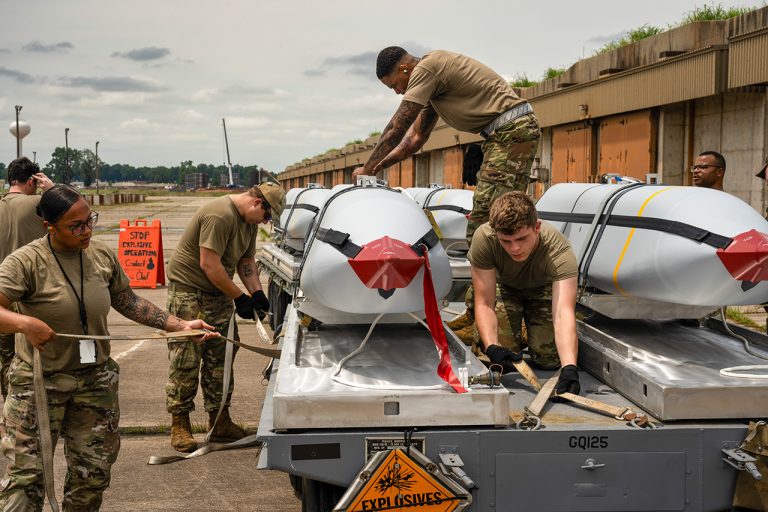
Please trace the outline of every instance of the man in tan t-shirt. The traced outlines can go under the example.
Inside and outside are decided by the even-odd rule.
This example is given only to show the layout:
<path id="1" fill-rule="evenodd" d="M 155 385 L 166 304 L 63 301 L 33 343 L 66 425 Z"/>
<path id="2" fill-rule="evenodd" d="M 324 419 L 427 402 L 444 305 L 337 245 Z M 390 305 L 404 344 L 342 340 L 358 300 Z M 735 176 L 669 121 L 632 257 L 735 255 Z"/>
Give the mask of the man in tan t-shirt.
<path id="1" fill-rule="evenodd" d="M 167 309 L 181 319 L 201 319 L 216 327 L 217 331 L 226 337 L 234 309 L 241 318 L 252 319 L 266 315 L 270 303 L 262 290 L 254 258 L 258 225 L 280 216 L 285 204 L 285 194 L 280 185 L 264 183 L 245 192 L 217 198 L 199 209 L 188 224 L 170 260 L 168 270 L 169 285 Z M 230 419 L 228 407 L 235 380 L 231 378 L 229 390 L 223 390 L 224 361 L 226 342 L 219 339 L 210 339 L 202 345 L 179 338 L 168 341 L 170 365 L 166 396 L 167 411 L 172 415 L 171 443 L 174 448 L 183 452 L 195 451 L 197 445 L 192 435 L 189 414 L 194 408 L 194 399 L 199 384 L 202 389 L 205 409 L 209 414 L 209 428 L 213 429 L 210 440 L 223 442 L 234 441 L 249 434 Z M 236 271 L 247 291 L 243 292 L 231 279 Z M 222 400 L 226 405 L 217 422 L 216 417 Z M 235 325 L 234 339 L 239 339 Z"/>
<path id="2" fill-rule="evenodd" d="M 42 219 L 38 216 L 36 209 L 40 201 L 40 196 L 36 194 L 38 187 L 44 192 L 54 185 L 45 174 L 41 173 L 38 165 L 32 162 L 27 157 L 20 157 L 10 163 L 7 170 L 10 189 L 0 200 L 0 263 L 15 250 L 42 236 L 46 233 Z M 7 377 L 8 369 L 15 353 L 15 334 L 0 334 L 0 390 L 4 399 L 7 394 Z"/>
<path id="3" fill-rule="evenodd" d="M 578 270 L 574 253 L 567 238 L 554 228 L 538 219 L 533 201 L 522 192 L 512 192 L 499 197 L 491 208 L 489 222 L 483 225 L 475 232 L 468 256 L 470 262 L 474 295 L 475 318 L 483 349 L 492 363 L 501 365 L 505 372 L 515 371 L 513 362 L 520 360 L 523 341 L 520 333 L 522 319 L 526 322 L 528 351 L 533 365 L 547 370 L 562 366 L 556 393 L 572 392 L 578 395 L 580 388 L 576 364 L 578 347 L 576 331 L 575 310 Z M 500 319 L 496 309 L 497 282 L 507 319 Z"/>
<path id="4" fill-rule="evenodd" d="M 537 120 L 530 106 L 525 100 L 518 97 L 507 81 L 487 66 L 467 56 L 442 50 L 436 50 L 418 58 L 407 53 L 403 48 L 394 46 L 383 49 L 378 55 L 376 74 L 382 83 L 404 98 L 391 120 L 382 133 L 367 162 L 354 171 L 354 176 L 363 174 L 374 175 L 386 168 L 409 157 L 421 148 L 428 139 L 437 122 L 438 116 L 455 129 L 482 135 L 485 140 L 482 145 L 483 160 L 477 176 L 477 183 L 467 230 L 468 244 L 477 227 L 488 220 L 489 207 L 496 198 L 509 191 L 527 191 L 531 168 L 538 149 L 540 131 Z"/>

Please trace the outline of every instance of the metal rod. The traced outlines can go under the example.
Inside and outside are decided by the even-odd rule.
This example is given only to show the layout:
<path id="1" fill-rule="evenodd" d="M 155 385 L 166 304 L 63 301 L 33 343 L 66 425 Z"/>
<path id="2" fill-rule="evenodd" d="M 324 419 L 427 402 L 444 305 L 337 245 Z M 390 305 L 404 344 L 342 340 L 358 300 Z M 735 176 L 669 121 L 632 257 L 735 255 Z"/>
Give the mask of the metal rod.
<path id="1" fill-rule="evenodd" d="M 16 134 L 17 158 L 21 158 L 21 140 L 19 126 L 19 114 L 23 106 L 19 105 L 15 105 L 16 117 Z"/>

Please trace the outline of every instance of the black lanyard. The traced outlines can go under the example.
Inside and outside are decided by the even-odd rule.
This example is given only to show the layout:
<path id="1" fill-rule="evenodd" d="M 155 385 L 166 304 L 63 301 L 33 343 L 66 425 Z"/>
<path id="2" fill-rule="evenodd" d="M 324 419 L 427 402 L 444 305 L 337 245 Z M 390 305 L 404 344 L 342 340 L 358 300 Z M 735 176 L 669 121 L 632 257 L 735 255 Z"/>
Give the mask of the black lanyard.
<path id="1" fill-rule="evenodd" d="M 80 293 L 79 295 L 60 262 L 52 246 L 50 239 L 50 235 L 48 235 L 47 240 L 52 253 L 61 271 L 72 290 L 78 302 L 79 308 L 80 323 L 84 334 L 88 334 L 87 314 L 84 299 L 84 288 L 83 265 L 83 261 L 82 250 L 79 251 L 80 269 Z"/>

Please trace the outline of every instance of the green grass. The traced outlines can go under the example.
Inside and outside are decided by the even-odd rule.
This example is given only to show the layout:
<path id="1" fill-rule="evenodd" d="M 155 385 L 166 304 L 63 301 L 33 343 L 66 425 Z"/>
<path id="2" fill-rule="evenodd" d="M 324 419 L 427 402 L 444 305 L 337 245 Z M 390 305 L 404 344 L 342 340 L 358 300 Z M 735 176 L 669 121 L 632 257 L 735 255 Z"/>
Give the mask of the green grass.
<path id="1" fill-rule="evenodd" d="M 692 10 L 686 13 L 685 18 L 680 22 L 679 26 L 685 25 L 691 23 L 701 21 L 716 21 L 723 20 L 742 15 L 759 7 L 725 7 L 719 4 L 706 4 L 700 7 L 696 7 Z"/>
<path id="2" fill-rule="evenodd" d="M 517 75 L 514 80 L 509 83 L 513 87 L 530 87 L 535 85 L 539 82 L 529 79 L 525 73 L 521 75 Z"/>
<path id="3" fill-rule="evenodd" d="M 762 325 L 755 322 L 750 318 L 739 310 L 731 308 L 726 308 L 726 318 L 731 321 L 742 326 L 752 329 L 760 330 L 761 332 L 765 332 L 766 328 L 765 324 Z"/>
<path id="4" fill-rule="evenodd" d="M 631 30 L 623 37 L 605 44 L 595 52 L 596 55 L 609 52 L 625 46 L 627 46 L 657 34 L 664 32 L 664 29 L 649 24 L 645 24 L 637 28 Z"/>
<path id="5" fill-rule="evenodd" d="M 545 71 L 543 75 L 542 79 L 545 80 L 557 77 L 561 75 L 565 72 L 566 68 L 560 68 L 548 67 Z"/>

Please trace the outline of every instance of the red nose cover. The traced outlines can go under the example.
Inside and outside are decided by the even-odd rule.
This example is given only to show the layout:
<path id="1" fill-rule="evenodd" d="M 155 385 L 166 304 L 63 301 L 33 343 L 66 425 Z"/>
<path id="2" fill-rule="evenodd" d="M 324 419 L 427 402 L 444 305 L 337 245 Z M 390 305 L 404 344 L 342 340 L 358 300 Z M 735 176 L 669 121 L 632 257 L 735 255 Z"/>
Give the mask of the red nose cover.
<path id="1" fill-rule="evenodd" d="M 753 229 L 734 237 L 726 249 L 717 249 L 717 255 L 730 274 L 736 279 L 742 281 L 756 282 L 768 280 L 768 235 Z"/>
<path id="2" fill-rule="evenodd" d="M 392 290 L 396 288 L 405 288 L 413 279 L 423 264 L 423 258 L 416 254 L 409 245 L 399 240 L 385 236 L 377 240 L 372 241 L 362 246 L 362 250 L 353 258 L 348 260 L 351 267 L 363 284 L 368 288 L 384 290 Z"/>

